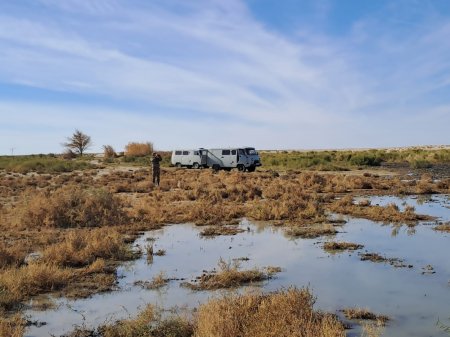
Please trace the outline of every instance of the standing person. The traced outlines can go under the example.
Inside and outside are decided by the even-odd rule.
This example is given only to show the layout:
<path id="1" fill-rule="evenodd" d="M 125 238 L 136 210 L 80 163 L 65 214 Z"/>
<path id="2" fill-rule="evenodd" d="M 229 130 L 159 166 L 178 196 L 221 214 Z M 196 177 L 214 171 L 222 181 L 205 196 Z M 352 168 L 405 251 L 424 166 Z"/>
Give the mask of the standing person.
<path id="1" fill-rule="evenodd" d="M 160 162 L 162 159 L 162 158 L 158 153 L 154 152 L 152 156 L 152 161 L 151 159 L 152 165 L 152 179 L 153 183 L 155 186 L 159 186 L 160 182 Z"/>

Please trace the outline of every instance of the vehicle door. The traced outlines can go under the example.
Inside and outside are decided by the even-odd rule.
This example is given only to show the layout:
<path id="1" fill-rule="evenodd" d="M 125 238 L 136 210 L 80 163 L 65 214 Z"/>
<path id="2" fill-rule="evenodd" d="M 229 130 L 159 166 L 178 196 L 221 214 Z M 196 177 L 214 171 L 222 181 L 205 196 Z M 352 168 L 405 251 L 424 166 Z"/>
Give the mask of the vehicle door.
<path id="1" fill-rule="evenodd" d="M 221 154 L 220 158 L 223 164 L 223 167 L 232 167 L 232 161 L 231 150 L 227 149 L 223 149 Z"/>
<path id="2" fill-rule="evenodd" d="M 205 150 L 201 150 L 199 151 L 200 153 L 200 165 L 204 166 L 207 165 L 207 152 L 209 151 Z"/>
<path id="3" fill-rule="evenodd" d="M 181 162 L 183 166 L 187 166 L 191 165 L 191 160 L 190 151 L 188 151 L 184 150 L 182 153 L 182 157 Z"/>
<path id="4" fill-rule="evenodd" d="M 238 149 L 238 164 L 241 164 L 245 166 L 248 166 L 248 158 L 246 154 L 244 149 Z"/>

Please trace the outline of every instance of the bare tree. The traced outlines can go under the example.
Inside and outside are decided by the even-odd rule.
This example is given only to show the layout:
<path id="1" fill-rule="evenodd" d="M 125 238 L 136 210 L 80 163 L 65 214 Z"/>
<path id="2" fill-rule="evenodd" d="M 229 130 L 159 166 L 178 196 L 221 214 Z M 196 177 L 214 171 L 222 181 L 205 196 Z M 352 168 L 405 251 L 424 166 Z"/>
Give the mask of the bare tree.
<path id="1" fill-rule="evenodd" d="M 88 149 L 92 144 L 91 137 L 85 134 L 79 130 L 77 129 L 72 136 L 67 138 L 67 142 L 61 144 L 69 150 L 73 150 L 76 153 L 82 156 L 86 149 Z"/>

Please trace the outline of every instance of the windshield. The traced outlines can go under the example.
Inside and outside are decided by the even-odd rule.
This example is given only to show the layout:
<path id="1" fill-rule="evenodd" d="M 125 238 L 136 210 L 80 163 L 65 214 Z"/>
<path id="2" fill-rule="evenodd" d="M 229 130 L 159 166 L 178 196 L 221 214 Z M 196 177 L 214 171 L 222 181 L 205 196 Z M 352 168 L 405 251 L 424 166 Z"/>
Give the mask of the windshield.
<path id="1" fill-rule="evenodd" d="M 246 153 L 249 155 L 256 155 L 257 153 L 255 149 L 253 148 L 246 148 Z"/>

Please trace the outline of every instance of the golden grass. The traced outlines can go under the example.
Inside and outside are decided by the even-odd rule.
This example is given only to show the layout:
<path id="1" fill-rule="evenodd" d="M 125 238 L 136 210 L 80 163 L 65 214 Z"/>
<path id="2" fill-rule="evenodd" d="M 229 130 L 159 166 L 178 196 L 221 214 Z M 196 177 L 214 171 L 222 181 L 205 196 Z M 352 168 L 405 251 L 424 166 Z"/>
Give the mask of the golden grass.
<path id="1" fill-rule="evenodd" d="M 322 313 L 313 310 L 314 298 L 308 289 L 289 288 L 275 293 L 265 294 L 230 295 L 211 300 L 199 307 L 196 327 L 194 337 L 273 337 L 277 336 L 304 337 L 345 337 L 345 331 L 343 325 L 332 315 Z"/>
<path id="2" fill-rule="evenodd" d="M 44 261 L 62 266 L 79 267 L 89 265 L 99 258 L 116 260 L 121 261 L 133 259 L 133 254 L 128 245 L 126 245 L 122 236 L 116 230 L 109 228 L 99 228 L 90 230 L 73 230 L 67 233 L 63 241 L 59 243 L 50 246 L 43 251 L 43 259 Z"/>
<path id="3" fill-rule="evenodd" d="M 304 225 L 306 226 L 297 225 L 286 228 L 286 234 L 290 236 L 305 238 L 312 239 L 310 238 L 315 238 L 326 235 L 333 235 L 338 232 L 332 224 L 318 224 L 314 225 Z"/>
<path id="4" fill-rule="evenodd" d="M 193 334 L 193 325 L 188 319 L 181 316 L 176 316 L 172 315 L 171 317 L 162 319 L 160 314 L 152 305 L 148 305 L 135 319 L 122 320 L 110 325 L 105 325 L 98 328 L 96 332 L 91 332 L 93 336 L 110 337 L 191 337 Z"/>
<path id="5" fill-rule="evenodd" d="M 134 157 L 139 157 L 149 155 L 153 152 L 153 144 L 149 142 L 145 143 L 131 142 L 125 146 L 125 156 Z"/>
<path id="6" fill-rule="evenodd" d="M 26 321 L 20 314 L 16 314 L 9 318 L 4 318 L 0 317 L 0 337 L 23 337 L 26 327 Z"/>
<path id="7" fill-rule="evenodd" d="M 236 226 L 210 226 L 205 228 L 200 232 L 201 237 L 202 236 L 209 237 L 223 235 L 236 235 L 236 234 L 244 232 L 245 230 Z"/>
<path id="8" fill-rule="evenodd" d="M 4 269 L 0 273 L 0 307 L 7 308 L 15 305 L 19 302 L 31 296 L 46 292 L 58 290 L 66 286 L 74 277 L 74 272 L 66 268 L 61 268 L 55 265 L 46 263 L 35 263 L 17 268 Z"/>
<path id="9" fill-rule="evenodd" d="M 450 233 L 450 223 L 442 223 L 444 224 L 440 224 L 434 227 L 433 229 L 437 231 L 445 232 Z"/>
<path id="10" fill-rule="evenodd" d="M 250 270 L 241 270 L 238 261 L 226 262 L 222 259 L 220 259 L 218 265 L 218 271 L 206 272 L 197 278 L 196 282 L 192 283 L 185 282 L 183 285 L 193 290 L 211 290 L 238 287 L 242 285 L 267 280 L 273 277 L 273 275 L 281 271 L 280 267 L 269 267 L 262 269 L 255 268 Z"/>
<path id="11" fill-rule="evenodd" d="M 154 290 L 154 289 L 158 289 L 166 285 L 169 281 L 164 271 L 162 271 L 153 277 L 151 281 L 136 281 L 135 284 L 138 285 L 142 286 L 144 288 Z"/>
<path id="12" fill-rule="evenodd" d="M 100 189 L 92 190 L 87 190 L 69 185 L 58 189 L 52 193 L 46 192 L 40 192 L 25 196 L 17 211 L 20 214 L 19 225 L 26 228 L 39 227 L 58 227 L 62 228 L 77 227 L 91 227 L 111 225 L 117 225 L 123 223 L 126 219 L 120 200 L 111 193 L 105 190 Z"/>
<path id="13" fill-rule="evenodd" d="M 324 250 L 333 252 L 340 251 L 350 250 L 352 251 L 356 250 L 361 249 L 364 247 L 363 245 L 349 242 L 341 242 L 332 241 L 324 243 L 324 247 L 323 245 Z"/>
<path id="14" fill-rule="evenodd" d="M 321 232 L 322 223 L 332 223 L 328 218 L 330 213 L 339 213 L 383 222 L 413 225 L 426 218 L 416 214 L 414 209 L 409 208 L 402 212 L 394 204 L 383 207 L 370 205 L 367 201 L 354 206 L 353 197 L 362 194 L 387 194 L 391 195 L 435 192 L 450 193 L 450 178 L 442 177 L 438 180 L 430 175 L 424 175 L 418 180 L 394 174 L 388 176 L 357 172 L 326 173 L 289 171 L 280 172 L 260 171 L 250 174 L 242 174 L 238 172 L 220 172 L 215 174 L 209 170 L 179 170 L 163 168 L 161 186 L 157 189 L 150 184 L 150 167 L 139 168 L 109 167 L 62 174 L 25 174 L 0 172 L 0 270 L 3 275 L 5 271 L 20 270 L 27 254 L 34 252 L 45 252 L 44 261 L 64 266 L 92 268 L 91 273 L 73 270 L 78 277 L 82 274 L 92 276 L 90 282 L 112 280 L 111 275 L 100 276 L 94 270 L 105 270 L 99 265 L 91 265 L 99 258 L 103 258 L 108 266 L 112 260 L 126 260 L 127 253 L 121 249 L 120 236 L 134 236 L 139 231 L 153 229 L 168 223 L 183 223 L 187 222 L 214 226 L 214 230 L 205 229 L 204 234 L 225 230 L 223 225 L 235 224 L 245 217 L 251 220 L 276 221 L 293 234 L 306 237 L 318 235 L 331 234 L 336 230 L 330 225 Z M 84 227 L 105 227 L 114 226 L 120 234 L 107 231 L 89 234 Z M 73 237 L 69 228 L 74 228 Z M 9 297 L 3 292 L 2 298 Z M 104 239 L 100 233 L 111 240 Z"/>
<path id="15" fill-rule="evenodd" d="M 379 322 L 383 323 L 383 326 L 385 324 L 390 320 L 388 316 L 376 314 L 364 308 L 347 308 L 342 310 L 346 318 L 352 320 L 370 320 Z"/>
<path id="16" fill-rule="evenodd" d="M 386 206 L 372 206 L 365 204 L 362 205 L 358 204 L 353 204 L 353 198 L 348 195 L 341 199 L 334 202 L 329 208 L 331 211 L 342 214 L 347 214 L 356 217 L 365 218 L 371 220 L 392 223 L 405 223 L 414 224 L 421 221 L 434 219 L 431 216 L 416 214 L 414 207 L 410 206 L 405 207 L 404 211 L 400 211 L 398 206 L 392 203 Z"/>

